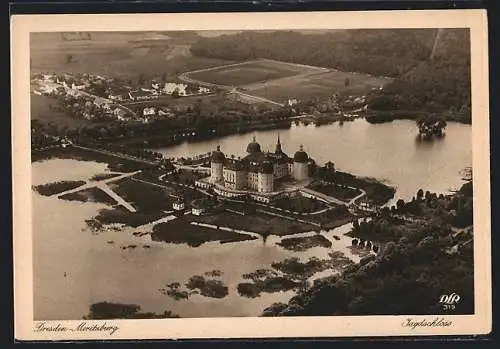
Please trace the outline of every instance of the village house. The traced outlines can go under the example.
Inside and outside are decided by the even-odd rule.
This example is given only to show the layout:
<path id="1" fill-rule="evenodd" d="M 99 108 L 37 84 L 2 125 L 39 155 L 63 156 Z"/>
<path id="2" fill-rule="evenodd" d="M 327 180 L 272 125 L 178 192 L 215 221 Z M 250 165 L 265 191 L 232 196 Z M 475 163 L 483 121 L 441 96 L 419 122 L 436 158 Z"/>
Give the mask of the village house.
<path id="1" fill-rule="evenodd" d="M 129 91 L 128 95 L 131 100 L 134 101 L 142 101 L 154 99 L 159 97 L 157 95 L 153 95 L 148 92 L 141 90 L 138 90 L 134 91 Z"/>
<path id="2" fill-rule="evenodd" d="M 211 205 L 211 204 L 208 200 L 204 199 L 198 199 L 196 200 L 195 200 L 191 203 L 192 207 L 191 213 L 196 216 L 200 216 L 206 213 L 209 209 Z"/>
<path id="3" fill-rule="evenodd" d="M 126 111 L 120 108 L 115 108 L 113 111 L 114 116 L 119 120 L 122 121 L 126 120 L 125 116 L 126 116 Z"/>
<path id="4" fill-rule="evenodd" d="M 185 209 L 185 205 L 184 201 L 180 198 L 178 198 L 174 203 L 173 201 L 172 208 L 177 211 L 183 210 Z"/>
<path id="5" fill-rule="evenodd" d="M 108 95 L 108 99 L 113 100 L 121 101 L 125 99 L 125 98 L 123 94 L 118 94 L 114 93 L 116 94 L 110 94 Z"/>
<path id="6" fill-rule="evenodd" d="M 154 95 L 158 95 L 158 91 L 154 90 L 156 89 L 151 89 L 141 88 L 140 90 L 145 92 L 149 92 L 147 93 Z"/>
<path id="7" fill-rule="evenodd" d="M 154 107 L 147 107 L 143 109 L 143 115 L 146 116 L 151 116 L 155 115 L 156 111 Z"/>
<path id="8" fill-rule="evenodd" d="M 77 85 L 74 83 L 72 83 L 71 88 L 71 89 L 82 90 L 86 88 L 87 86 L 85 84 Z"/>
<path id="9" fill-rule="evenodd" d="M 165 85 L 163 89 L 164 93 L 171 95 L 172 94 L 176 91 L 177 91 L 179 96 L 184 96 L 188 95 L 186 90 L 188 86 L 186 84 L 180 83 L 176 83 L 168 82 L 170 83 L 165 83 Z"/>
<path id="10" fill-rule="evenodd" d="M 167 118 L 171 118 L 175 117 L 175 115 L 172 111 L 167 108 L 160 108 L 158 111 L 158 116 L 161 116 Z"/>
<path id="11" fill-rule="evenodd" d="M 212 92 L 210 88 L 205 87 L 201 86 L 199 86 L 198 91 L 199 94 L 208 94 Z"/>

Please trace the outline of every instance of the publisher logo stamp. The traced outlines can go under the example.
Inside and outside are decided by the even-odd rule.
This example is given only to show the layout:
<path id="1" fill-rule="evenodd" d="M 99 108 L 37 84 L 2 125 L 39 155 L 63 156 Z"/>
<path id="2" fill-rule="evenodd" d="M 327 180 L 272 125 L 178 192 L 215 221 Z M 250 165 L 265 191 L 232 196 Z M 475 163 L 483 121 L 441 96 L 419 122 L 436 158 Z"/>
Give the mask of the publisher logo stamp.
<path id="1" fill-rule="evenodd" d="M 439 299 L 439 303 L 442 305 L 444 310 L 454 310 L 456 306 L 462 298 L 457 294 L 455 293 L 450 293 L 452 294 L 445 295 L 441 295 Z"/>

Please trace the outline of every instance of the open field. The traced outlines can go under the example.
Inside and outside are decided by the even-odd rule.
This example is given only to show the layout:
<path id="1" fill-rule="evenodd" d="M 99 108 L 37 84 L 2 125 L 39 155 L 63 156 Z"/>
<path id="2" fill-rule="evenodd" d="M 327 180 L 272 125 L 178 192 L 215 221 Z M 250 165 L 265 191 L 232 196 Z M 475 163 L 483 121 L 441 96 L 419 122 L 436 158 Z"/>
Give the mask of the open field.
<path id="1" fill-rule="evenodd" d="M 174 33 L 128 32 L 92 32 L 92 40 L 61 40 L 61 33 L 35 33 L 30 37 L 31 71 L 36 72 L 93 73 L 114 77 L 136 79 L 140 73 L 149 77 L 174 76 L 181 72 L 226 64 L 231 62 L 217 59 L 192 57 L 189 50 L 193 38 Z M 70 54 L 71 56 L 70 62 L 67 61 Z"/>
<path id="2" fill-rule="evenodd" d="M 229 212 L 219 212 L 215 214 L 197 217 L 197 221 L 204 223 L 230 227 L 230 228 L 251 231 L 260 234 L 271 234 L 279 236 L 287 235 L 314 230 L 316 227 L 312 225 L 304 223 L 289 220 L 279 217 L 268 215 L 261 213 L 253 213 L 243 216 Z"/>
<path id="3" fill-rule="evenodd" d="M 47 96 L 42 96 L 34 94 L 30 94 L 31 98 L 31 119 L 37 119 L 44 122 L 53 122 L 58 125 L 70 127 L 77 127 L 83 125 L 88 125 L 93 122 L 88 120 L 69 116 L 64 113 L 64 112 L 51 109 L 50 106 L 56 106 L 58 102 L 54 99 Z"/>
<path id="4" fill-rule="evenodd" d="M 264 98 L 279 103 L 284 102 L 289 98 L 307 99 L 330 96 L 335 93 L 344 93 L 362 95 L 374 88 L 378 88 L 392 80 L 386 77 L 377 77 L 366 74 L 347 72 L 324 68 L 271 60 L 263 59 L 204 69 L 185 73 L 184 78 L 192 81 L 217 85 L 221 87 L 238 87 L 239 92 L 254 98 L 253 103 L 261 103 L 258 98 Z"/>
<path id="5" fill-rule="evenodd" d="M 227 242 L 232 242 L 250 240 L 254 240 L 255 237 L 245 234 L 236 233 L 223 230 L 217 230 L 190 224 L 192 217 L 191 218 L 184 216 L 167 223 L 160 223 L 155 225 L 151 236 L 154 241 L 162 241 L 170 243 L 182 244 L 185 243 L 193 247 L 197 247 L 206 242 L 214 241 Z"/>
<path id="6" fill-rule="evenodd" d="M 243 86 L 258 83 L 265 83 L 269 80 L 275 80 L 293 76 L 316 73 L 325 69 L 317 67 L 313 67 L 290 63 L 263 59 L 253 61 L 249 61 L 221 66 L 213 68 L 208 68 L 190 72 L 185 75 L 194 80 L 205 82 L 217 85 L 230 86 Z"/>
<path id="7" fill-rule="evenodd" d="M 259 82 L 265 82 L 269 80 L 273 80 L 301 74 L 307 74 L 322 69 L 320 68 L 310 67 L 281 62 L 266 60 L 258 60 L 238 64 L 223 66 L 215 68 L 206 69 L 189 73 L 189 77 L 193 79 L 218 85 L 231 86 L 241 86 Z"/>
<path id="8" fill-rule="evenodd" d="M 244 88 L 250 94 L 270 99 L 279 102 L 285 101 L 291 97 L 304 100 L 313 98 L 330 96 L 335 93 L 347 93 L 355 95 L 361 95 L 365 94 L 373 88 L 377 88 L 392 80 L 390 78 L 382 77 L 377 77 L 364 74 L 345 72 L 335 70 L 331 70 L 327 72 L 322 72 L 306 75 L 301 75 L 270 81 L 260 84 L 253 84 Z M 349 79 L 349 83 L 346 87 L 346 79 Z"/>
<path id="9" fill-rule="evenodd" d="M 159 187 L 146 184 L 134 180 L 130 178 L 126 178 L 109 184 L 113 191 L 114 191 L 128 202 L 132 204 L 139 212 L 146 213 L 158 213 L 164 210 L 170 210 L 172 207 L 172 203 L 174 200 L 165 189 Z"/>

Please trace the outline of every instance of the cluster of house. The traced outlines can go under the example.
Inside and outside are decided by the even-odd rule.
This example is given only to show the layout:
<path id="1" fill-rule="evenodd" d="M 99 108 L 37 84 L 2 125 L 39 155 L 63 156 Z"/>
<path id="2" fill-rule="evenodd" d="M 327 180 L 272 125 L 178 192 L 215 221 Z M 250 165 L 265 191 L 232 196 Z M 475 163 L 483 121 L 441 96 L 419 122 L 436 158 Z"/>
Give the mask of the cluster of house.
<path id="1" fill-rule="evenodd" d="M 206 199 L 195 199 L 190 204 L 191 208 L 190 209 L 191 214 L 198 216 L 200 216 L 206 213 L 211 210 L 214 206 L 214 202 L 210 200 Z M 182 211 L 186 209 L 186 204 L 184 199 L 180 194 L 172 204 L 173 210 L 178 211 Z"/>
<path id="2" fill-rule="evenodd" d="M 171 82 L 162 83 L 152 82 L 150 88 L 142 87 L 138 89 L 132 89 L 129 87 L 125 86 L 121 89 L 116 90 L 109 94 L 108 98 L 112 100 L 125 101 L 138 101 L 136 102 L 153 100 L 158 98 L 162 95 L 166 95 L 182 97 L 206 95 L 214 93 L 214 91 L 208 87 L 198 86 L 190 84 Z"/>
<path id="3" fill-rule="evenodd" d="M 123 121 L 127 120 L 130 116 L 130 112 L 118 106 L 108 99 L 88 94 L 85 90 L 90 86 L 90 81 L 87 74 L 84 81 L 80 81 L 76 80 L 70 76 L 63 75 L 62 77 L 55 74 L 41 74 L 40 76 L 36 76 L 32 83 L 32 90 L 34 94 L 41 95 L 46 95 L 58 98 L 61 103 L 63 108 L 71 108 L 75 115 L 89 120 L 110 118 L 114 118 Z"/>
<path id="4" fill-rule="evenodd" d="M 160 107 L 150 106 L 148 107 L 144 107 L 142 110 L 142 120 L 146 123 L 153 119 L 157 118 L 171 118 L 175 117 L 175 115 L 171 109 L 167 107 Z"/>

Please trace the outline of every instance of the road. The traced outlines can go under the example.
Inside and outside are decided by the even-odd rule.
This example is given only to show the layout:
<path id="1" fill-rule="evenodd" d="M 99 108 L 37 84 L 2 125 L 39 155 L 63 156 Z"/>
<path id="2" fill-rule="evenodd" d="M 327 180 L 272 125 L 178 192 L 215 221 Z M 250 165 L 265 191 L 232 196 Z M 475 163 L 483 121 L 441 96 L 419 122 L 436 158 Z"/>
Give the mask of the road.
<path id="1" fill-rule="evenodd" d="M 309 188 L 305 188 L 305 187 L 300 189 L 300 191 L 310 195 L 314 196 L 323 200 L 329 203 L 333 203 L 339 205 L 345 205 L 346 203 L 340 200 L 333 197 L 311 189 Z"/>
<path id="2" fill-rule="evenodd" d="M 191 71 L 182 73 L 178 76 L 181 81 L 188 83 L 196 84 L 204 86 L 214 87 L 219 89 L 228 91 L 229 92 L 251 100 L 273 104 L 274 105 L 283 106 L 283 104 L 278 102 L 261 97 L 248 94 L 237 90 L 236 86 L 217 84 L 207 82 L 191 78 L 189 75 L 191 74 L 225 68 L 243 65 L 246 64 L 253 63 L 256 61 L 246 61 L 248 62 L 243 62 L 201 69 Z"/>
<path id="3" fill-rule="evenodd" d="M 158 162 L 148 160 L 124 154 L 111 152 L 112 151 L 101 150 L 93 148 L 90 148 L 78 145 L 71 143 L 72 146 L 75 147 L 82 149 L 96 152 L 121 158 L 138 162 L 141 162 L 146 164 L 155 166 L 158 165 Z"/>
<path id="4" fill-rule="evenodd" d="M 52 82 L 55 84 L 59 86 L 64 88 L 66 90 L 70 90 L 82 95 L 86 96 L 91 98 L 104 100 L 105 102 L 116 106 L 132 114 L 137 118 L 137 114 L 129 108 L 120 104 L 115 101 L 106 98 L 91 94 L 85 91 L 77 89 L 73 89 L 69 87 L 63 85 L 56 82 Z"/>
<path id="5" fill-rule="evenodd" d="M 101 190 L 107 194 L 114 199 L 117 203 L 121 205 L 131 212 L 136 212 L 135 208 L 112 190 L 107 184 L 108 183 L 120 180 L 121 179 L 133 176 L 141 172 L 141 170 L 129 173 L 124 173 L 118 176 L 98 181 L 89 181 L 79 187 L 51 195 L 51 197 L 59 197 L 64 195 L 73 193 L 81 191 L 87 189 L 95 187 Z"/>

